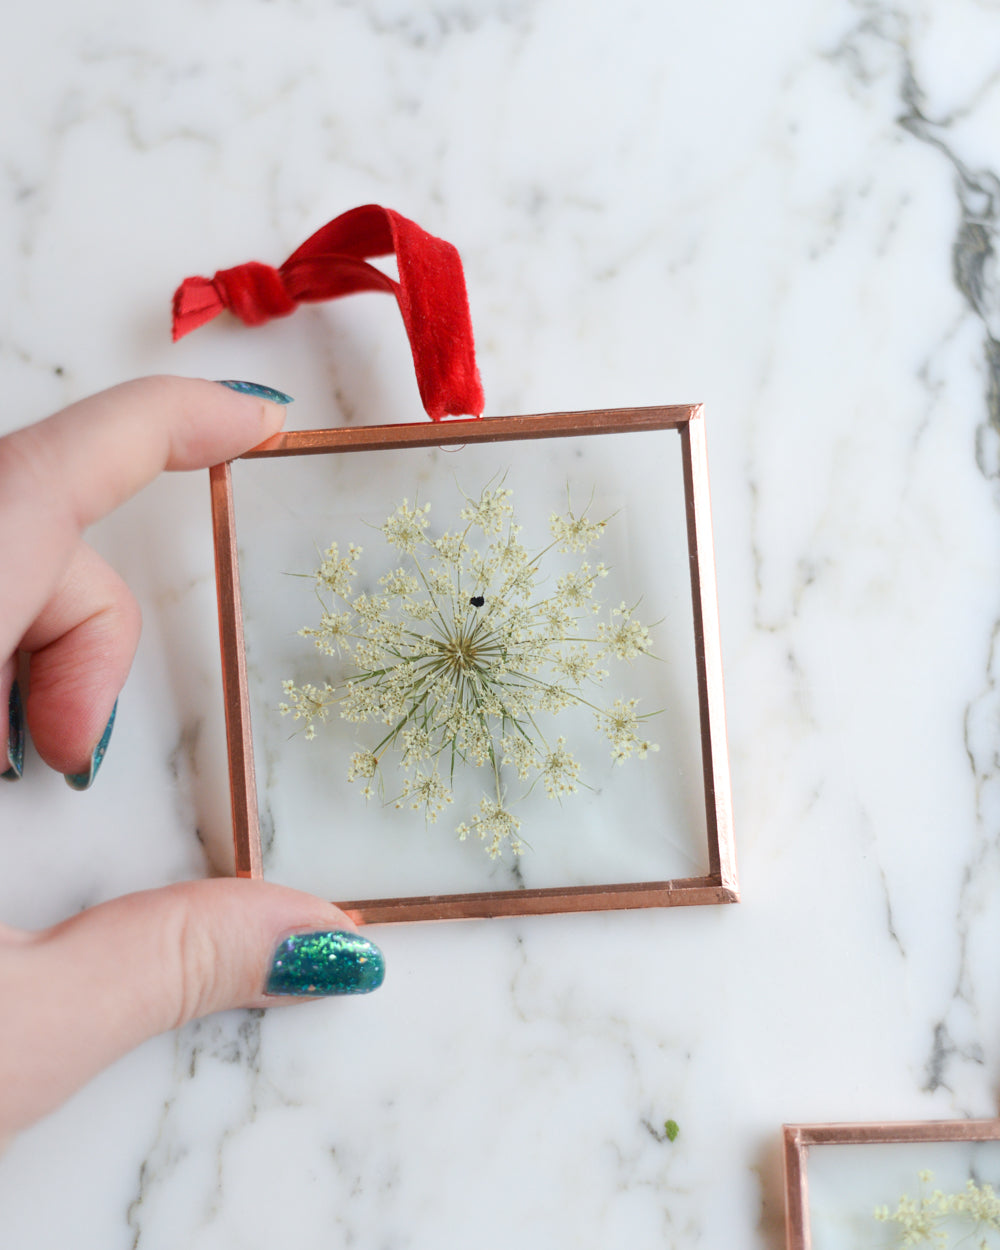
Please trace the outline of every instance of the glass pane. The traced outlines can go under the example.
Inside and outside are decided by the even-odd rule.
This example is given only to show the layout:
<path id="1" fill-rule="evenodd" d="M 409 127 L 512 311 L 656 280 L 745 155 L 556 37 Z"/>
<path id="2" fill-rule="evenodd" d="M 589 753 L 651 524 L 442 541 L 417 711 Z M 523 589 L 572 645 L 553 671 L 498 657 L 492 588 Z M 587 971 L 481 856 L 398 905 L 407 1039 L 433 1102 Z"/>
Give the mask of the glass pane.
<path id="1" fill-rule="evenodd" d="M 949 1195 L 961 1193 L 970 1179 L 979 1185 L 988 1184 L 1000 1193 L 1000 1141 L 978 1142 L 879 1143 L 859 1145 L 829 1145 L 809 1147 L 808 1163 L 810 1226 L 813 1250 L 862 1250 L 906 1245 L 1000 1247 L 1000 1234 L 980 1226 L 968 1215 L 960 1214 L 932 1220 L 932 1226 L 948 1239 L 904 1242 L 906 1228 L 896 1221 L 877 1221 L 874 1212 L 882 1206 L 895 1213 L 904 1194 L 920 1206 L 922 1198 L 930 1199 L 935 1189 Z M 921 1172 L 931 1172 L 932 1180 L 920 1180 Z"/>
<path id="2" fill-rule="evenodd" d="M 266 878 L 340 898 L 372 898 L 673 879 L 703 875 L 708 868 L 689 569 L 679 434 L 671 431 L 441 448 L 288 457 L 235 463 L 233 479 Z M 594 711 L 577 706 L 537 723 L 548 744 L 565 735 L 586 787 L 555 802 L 538 783 L 527 798 L 513 800 L 523 787 L 512 768 L 502 773 L 506 807 L 520 820 L 524 852 L 491 858 L 475 835 L 461 842 L 455 832 L 497 788 L 490 766 L 456 768 L 453 800 L 432 824 L 419 812 L 360 795 L 364 782 L 346 780 L 352 752 L 374 749 L 385 727 L 353 724 L 334 712 L 310 742 L 299 724 L 278 714 L 284 679 L 321 686 L 349 674 L 349 666 L 321 652 L 297 631 L 318 626 L 321 612 L 312 573 L 333 541 L 344 555 L 352 542 L 364 548 L 353 590 L 378 594 L 380 577 L 407 563 L 377 529 L 399 503 L 430 504 L 428 535 L 465 527 L 458 515 L 466 500 L 501 484 L 510 491 L 521 544 L 532 553 L 551 543 L 549 516 L 568 510 L 609 521 L 597 549 L 572 557 L 551 550 L 544 558 L 541 596 L 551 595 L 561 574 L 603 561 L 611 571 L 595 585 L 605 609 L 591 619 L 590 632 L 619 604 L 635 605 L 635 617 L 650 626 L 653 657 L 603 663 L 611 675 L 591 694 L 601 703 L 639 698 L 639 712 L 663 710 L 640 728 L 660 747 L 646 758 L 613 764 L 608 740 L 596 733 Z M 388 754 L 382 758 L 385 800 L 397 799 L 403 778 Z"/>

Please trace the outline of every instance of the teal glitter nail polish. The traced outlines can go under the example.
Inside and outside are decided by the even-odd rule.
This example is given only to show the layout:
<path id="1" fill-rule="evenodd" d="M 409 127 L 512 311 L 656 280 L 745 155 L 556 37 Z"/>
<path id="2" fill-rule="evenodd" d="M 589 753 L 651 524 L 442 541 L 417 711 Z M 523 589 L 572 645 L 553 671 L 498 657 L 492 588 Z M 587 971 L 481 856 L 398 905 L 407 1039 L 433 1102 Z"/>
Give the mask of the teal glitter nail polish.
<path id="1" fill-rule="evenodd" d="M 238 380 L 219 380 L 219 384 L 237 392 L 264 399 L 278 404 L 285 405 L 294 402 L 293 397 L 273 388 L 264 385 Z"/>
<path id="2" fill-rule="evenodd" d="M 82 773 L 65 775 L 66 782 L 73 790 L 84 791 L 91 787 L 97 775 L 107 751 L 115 721 L 118 701 L 116 700 L 109 719 L 100 739 L 91 757 L 89 770 Z"/>
<path id="3" fill-rule="evenodd" d="M 346 931 L 323 931 L 295 934 L 281 942 L 275 954 L 265 991 L 267 995 L 326 996 L 368 993 L 378 988 L 384 980 L 384 958 L 379 948 L 361 935 Z"/>
<path id="4" fill-rule="evenodd" d="M 23 708 L 18 684 L 16 680 L 12 684 L 9 697 L 7 751 L 8 768 L 0 775 L 4 780 L 15 781 L 22 777 L 24 752 L 24 727 Z"/>

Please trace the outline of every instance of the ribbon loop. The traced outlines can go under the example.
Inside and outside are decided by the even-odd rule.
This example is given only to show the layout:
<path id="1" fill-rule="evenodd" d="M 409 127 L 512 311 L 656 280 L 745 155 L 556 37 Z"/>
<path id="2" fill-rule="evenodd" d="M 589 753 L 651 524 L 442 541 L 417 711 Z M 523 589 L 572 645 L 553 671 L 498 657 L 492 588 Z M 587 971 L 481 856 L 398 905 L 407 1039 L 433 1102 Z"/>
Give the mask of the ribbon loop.
<path id="1" fill-rule="evenodd" d="M 366 290 L 380 290 L 396 296 L 410 343 L 421 399 L 432 421 L 448 415 L 482 415 L 484 399 L 478 372 L 463 269 L 457 249 L 392 210 L 368 204 L 341 215 L 318 230 L 278 268 L 253 261 L 217 272 L 212 279 L 188 278 L 176 290 L 173 302 L 173 337 L 175 341 L 227 309 L 251 327 L 290 313 L 302 302 L 316 302 Z M 398 282 L 367 262 L 365 258 L 396 253 L 399 272 Z"/>

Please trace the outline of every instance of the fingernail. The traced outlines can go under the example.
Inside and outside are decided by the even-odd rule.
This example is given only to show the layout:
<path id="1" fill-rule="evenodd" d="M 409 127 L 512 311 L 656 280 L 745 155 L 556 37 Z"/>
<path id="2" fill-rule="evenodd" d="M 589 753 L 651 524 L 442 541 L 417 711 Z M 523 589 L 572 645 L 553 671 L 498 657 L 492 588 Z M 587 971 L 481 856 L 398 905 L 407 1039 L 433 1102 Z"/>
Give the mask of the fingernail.
<path id="1" fill-rule="evenodd" d="M 269 995 L 326 996 L 368 993 L 378 988 L 384 980 L 384 960 L 381 950 L 374 944 L 357 933 L 346 931 L 323 931 L 294 934 L 282 941 L 275 954 L 265 991 Z"/>
<path id="2" fill-rule="evenodd" d="M 23 708 L 18 683 L 15 679 L 11 687 L 8 706 L 7 769 L 1 776 L 7 781 L 16 781 L 23 775 L 24 733 Z"/>
<path id="3" fill-rule="evenodd" d="M 115 721 L 117 706 L 117 699 L 108 721 L 99 741 L 92 754 L 88 771 L 76 774 L 65 775 L 66 782 L 72 789 L 83 792 L 92 786 L 106 754 Z"/>
<path id="4" fill-rule="evenodd" d="M 270 387 L 245 381 L 235 380 L 218 380 L 220 384 L 234 391 L 264 399 L 278 404 L 285 405 L 294 402 L 293 398 L 285 393 Z"/>

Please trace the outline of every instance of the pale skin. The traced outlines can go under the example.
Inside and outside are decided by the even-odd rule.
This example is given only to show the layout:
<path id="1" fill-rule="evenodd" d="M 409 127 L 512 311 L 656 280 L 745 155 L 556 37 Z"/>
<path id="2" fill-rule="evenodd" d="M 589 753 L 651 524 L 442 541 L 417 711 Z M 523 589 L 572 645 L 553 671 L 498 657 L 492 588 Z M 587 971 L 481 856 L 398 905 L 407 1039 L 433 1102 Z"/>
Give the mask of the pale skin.
<path id="1" fill-rule="evenodd" d="M 84 771 L 128 673 L 140 634 L 140 609 L 122 580 L 82 539 L 87 526 L 120 506 L 163 470 L 196 470 L 232 458 L 278 431 L 284 418 L 281 406 L 206 381 L 161 377 L 124 383 L 0 440 L 0 531 L 11 538 L 0 550 L 0 709 L 6 709 L 19 654 L 30 666 L 25 726 L 43 762 L 62 774 Z M 265 882 L 206 879 L 114 899 L 40 932 L 0 926 L 0 1146 L 11 1136 L 56 1107 L 103 1068 L 147 1038 L 214 1011 L 302 1001 L 263 996 L 275 946 L 289 932 L 356 928 L 344 914 L 324 900 Z M 0 747 L 5 747 L 7 715 L 0 718 Z M 0 827 L 5 792 L 0 782 Z"/>

